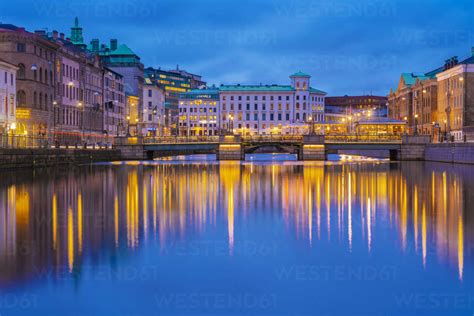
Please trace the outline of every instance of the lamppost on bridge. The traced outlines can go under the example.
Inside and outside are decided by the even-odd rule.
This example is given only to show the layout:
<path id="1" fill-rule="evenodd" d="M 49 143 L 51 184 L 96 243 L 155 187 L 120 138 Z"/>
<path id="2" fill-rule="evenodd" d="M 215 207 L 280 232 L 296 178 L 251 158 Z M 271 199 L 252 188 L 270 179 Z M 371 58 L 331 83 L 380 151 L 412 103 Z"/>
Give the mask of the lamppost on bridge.
<path id="1" fill-rule="evenodd" d="M 414 131 L 414 135 L 418 135 L 418 116 L 419 118 L 418 114 L 415 114 L 414 117 L 415 128 Z"/>
<path id="2" fill-rule="evenodd" d="M 129 115 L 126 117 L 127 121 L 127 132 L 126 136 L 129 137 L 131 136 L 130 131 L 130 119 L 131 119 Z"/>

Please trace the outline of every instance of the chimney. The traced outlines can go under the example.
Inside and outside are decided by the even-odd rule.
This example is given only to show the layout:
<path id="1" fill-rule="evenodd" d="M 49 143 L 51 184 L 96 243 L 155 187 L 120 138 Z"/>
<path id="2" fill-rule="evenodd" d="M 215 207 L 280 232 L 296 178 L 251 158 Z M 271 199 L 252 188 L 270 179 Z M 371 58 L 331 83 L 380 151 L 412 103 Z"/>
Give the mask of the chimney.
<path id="1" fill-rule="evenodd" d="M 115 51 L 116 50 L 118 46 L 118 42 L 117 39 L 111 39 L 110 42 L 110 49 L 111 51 Z"/>
<path id="2" fill-rule="evenodd" d="M 65 39 L 65 34 L 63 33 L 58 34 L 60 35 L 60 39 L 63 40 Z"/>
<path id="3" fill-rule="evenodd" d="M 35 34 L 41 36 L 43 36 L 47 33 L 43 30 L 35 30 L 34 32 Z"/>
<path id="4" fill-rule="evenodd" d="M 54 30 L 52 34 L 53 34 L 53 39 L 56 40 L 58 39 L 58 31 Z"/>
<path id="5" fill-rule="evenodd" d="M 93 39 L 91 42 L 92 51 L 94 52 L 98 52 L 99 50 L 99 39 Z"/>

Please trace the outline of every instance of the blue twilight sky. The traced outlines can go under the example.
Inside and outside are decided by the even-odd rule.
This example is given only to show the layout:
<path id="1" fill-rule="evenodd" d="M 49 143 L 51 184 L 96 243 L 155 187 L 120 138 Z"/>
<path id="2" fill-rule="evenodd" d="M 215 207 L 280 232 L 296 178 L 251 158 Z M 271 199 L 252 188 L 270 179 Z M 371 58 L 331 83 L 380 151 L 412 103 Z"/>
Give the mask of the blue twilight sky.
<path id="1" fill-rule="evenodd" d="M 396 87 L 401 72 L 425 72 L 440 66 L 446 58 L 456 55 L 460 57 L 468 56 L 474 43 L 474 0 L 238 0 L 68 0 L 2 0 L 0 4 L 0 22 L 24 26 L 31 31 L 38 29 L 58 30 L 68 34 L 75 16 L 79 17 L 87 44 L 93 38 L 99 38 L 102 42 L 114 38 L 129 45 L 142 59 L 145 66 L 175 68 L 177 63 L 182 68 L 194 73 L 201 74 L 208 83 L 287 84 L 291 73 L 299 70 L 312 74 L 312 86 L 325 90 L 331 95 L 372 93 L 386 95 L 391 87 Z"/>

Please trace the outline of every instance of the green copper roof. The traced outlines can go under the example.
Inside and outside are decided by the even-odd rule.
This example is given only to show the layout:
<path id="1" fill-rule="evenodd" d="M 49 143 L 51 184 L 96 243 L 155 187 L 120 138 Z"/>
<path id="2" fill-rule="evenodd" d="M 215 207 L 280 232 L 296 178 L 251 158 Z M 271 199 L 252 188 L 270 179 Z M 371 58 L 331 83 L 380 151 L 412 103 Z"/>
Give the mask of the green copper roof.
<path id="1" fill-rule="evenodd" d="M 282 85 L 223 85 L 219 87 L 220 92 L 221 91 L 254 91 L 258 92 L 269 91 L 273 91 L 290 92 L 295 90 L 290 86 Z"/>
<path id="2" fill-rule="evenodd" d="M 426 76 L 423 74 L 405 73 L 404 74 L 403 72 L 402 77 L 404 81 L 407 86 L 410 86 L 416 83 L 417 78 L 418 79 L 422 81 L 429 79 L 431 79 L 430 77 Z"/>
<path id="3" fill-rule="evenodd" d="M 256 92 L 292 92 L 296 91 L 292 86 L 288 85 L 223 85 L 219 87 L 219 90 L 223 92 L 229 91 L 235 91 Z M 327 93 L 323 91 L 314 88 L 310 88 L 309 91 L 310 93 L 314 93 L 326 95 Z"/>
<path id="4" fill-rule="evenodd" d="M 323 95 L 327 95 L 327 93 L 321 90 L 320 90 L 310 87 L 310 93 L 315 93 Z"/>
<path id="5" fill-rule="evenodd" d="M 218 100 L 219 98 L 219 90 L 217 89 L 195 89 L 184 93 L 180 93 L 179 96 L 182 99 L 213 99 Z"/>
<path id="6" fill-rule="evenodd" d="M 121 55 L 122 56 L 136 56 L 136 55 L 127 45 L 123 44 L 122 44 L 115 50 L 108 53 L 108 55 L 113 56 Z"/>
<path id="7" fill-rule="evenodd" d="M 300 71 L 298 72 L 297 72 L 290 76 L 291 77 L 311 77 L 311 76 Z"/>

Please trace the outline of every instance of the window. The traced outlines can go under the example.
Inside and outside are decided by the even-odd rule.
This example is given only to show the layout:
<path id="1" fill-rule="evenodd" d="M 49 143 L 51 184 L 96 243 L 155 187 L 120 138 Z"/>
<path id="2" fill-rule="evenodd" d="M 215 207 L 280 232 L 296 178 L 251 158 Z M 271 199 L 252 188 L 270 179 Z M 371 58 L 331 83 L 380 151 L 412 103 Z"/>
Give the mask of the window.
<path id="1" fill-rule="evenodd" d="M 148 97 L 152 97 L 152 91 L 150 88 L 148 91 Z"/>
<path id="2" fill-rule="evenodd" d="M 20 79 L 25 79 L 25 66 L 24 64 L 20 64 L 18 65 L 17 78 Z"/>
<path id="3" fill-rule="evenodd" d="M 23 90 L 19 90 L 17 94 L 17 106 L 20 107 L 25 107 L 26 105 L 26 94 Z"/>
<path id="4" fill-rule="evenodd" d="M 26 47 L 25 43 L 17 43 L 17 52 L 24 52 L 26 51 Z"/>

